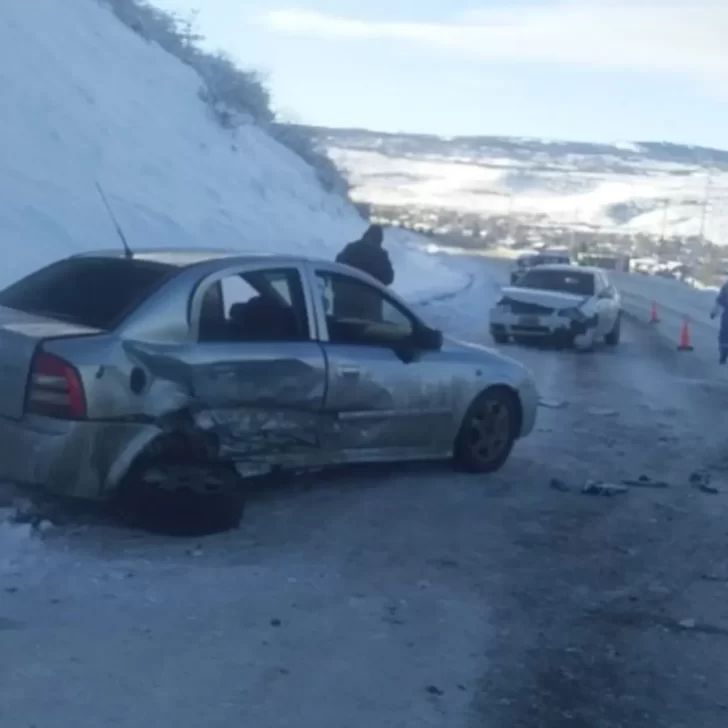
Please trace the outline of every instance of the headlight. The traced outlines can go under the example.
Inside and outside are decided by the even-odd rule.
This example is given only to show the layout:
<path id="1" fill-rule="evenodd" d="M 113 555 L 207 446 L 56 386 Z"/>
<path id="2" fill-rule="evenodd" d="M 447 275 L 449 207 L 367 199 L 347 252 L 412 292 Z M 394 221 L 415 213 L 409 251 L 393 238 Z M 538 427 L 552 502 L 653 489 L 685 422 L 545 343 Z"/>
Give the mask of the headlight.
<path id="1" fill-rule="evenodd" d="M 506 298 L 502 298 L 497 301 L 495 305 L 496 309 L 504 311 L 509 309 L 509 303 Z"/>
<path id="2" fill-rule="evenodd" d="M 571 308 L 566 308 L 559 311 L 559 315 L 564 316 L 574 321 L 581 322 L 585 321 L 587 317 L 584 314 L 581 310 L 575 307 L 569 307 Z"/>

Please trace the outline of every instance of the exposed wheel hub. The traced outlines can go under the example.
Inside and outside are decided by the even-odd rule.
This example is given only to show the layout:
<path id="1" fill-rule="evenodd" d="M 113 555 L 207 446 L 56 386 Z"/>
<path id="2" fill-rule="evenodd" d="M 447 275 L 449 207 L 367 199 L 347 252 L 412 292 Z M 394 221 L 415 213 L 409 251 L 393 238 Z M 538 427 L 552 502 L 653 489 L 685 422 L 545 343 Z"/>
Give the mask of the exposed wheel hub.
<path id="1" fill-rule="evenodd" d="M 511 433 L 511 425 L 509 409 L 505 402 L 494 400 L 489 400 L 484 402 L 471 419 L 469 437 L 470 446 L 474 455 L 484 462 L 490 462 L 495 460 L 502 454 L 504 449 L 509 445 Z"/>

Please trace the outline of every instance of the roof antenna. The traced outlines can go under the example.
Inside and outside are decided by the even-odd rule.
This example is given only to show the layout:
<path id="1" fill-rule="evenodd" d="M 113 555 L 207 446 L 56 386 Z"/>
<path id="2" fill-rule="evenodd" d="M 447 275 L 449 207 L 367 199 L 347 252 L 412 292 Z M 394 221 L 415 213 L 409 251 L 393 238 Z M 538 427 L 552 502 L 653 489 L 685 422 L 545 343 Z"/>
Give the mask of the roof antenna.
<path id="1" fill-rule="evenodd" d="M 115 226 L 117 232 L 124 248 L 125 258 L 129 259 L 133 258 L 133 253 L 127 241 L 123 231 L 118 222 L 113 212 L 105 194 L 98 180 L 95 184 L 103 202 Z"/>

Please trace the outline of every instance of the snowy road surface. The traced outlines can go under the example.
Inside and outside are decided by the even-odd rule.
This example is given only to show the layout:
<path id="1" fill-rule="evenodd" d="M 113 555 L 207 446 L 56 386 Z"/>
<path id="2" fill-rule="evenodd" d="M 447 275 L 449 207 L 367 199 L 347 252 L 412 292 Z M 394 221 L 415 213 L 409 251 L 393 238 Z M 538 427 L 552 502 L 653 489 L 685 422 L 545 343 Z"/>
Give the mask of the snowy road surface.
<path id="1" fill-rule="evenodd" d="M 688 484 L 691 472 L 709 468 L 717 485 L 728 469 L 725 416 L 728 391 L 699 360 L 675 352 L 655 332 L 626 323 L 621 347 L 589 355 L 505 347 L 535 370 L 543 396 L 558 407 L 541 409 L 537 432 L 518 446 L 503 472 L 489 477 L 456 475 L 444 466 L 349 474 L 282 484 L 253 500 L 240 531 L 193 542 L 150 537 L 91 521 L 58 526 L 38 541 L 16 527 L 0 526 L 0 725 L 18 728 L 172 727 L 177 728 L 369 728 L 373 726 L 487 728 L 595 726 L 725 726 L 728 719 L 728 675 L 724 669 L 728 630 L 728 580 L 726 496 L 699 492 Z M 498 277 L 483 259 L 473 259 L 476 283 L 465 296 L 427 306 L 428 315 L 457 333 L 487 343 L 487 309 Z M 617 482 L 644 474 L 670 483 L 666 489 L 638 488 L 609 499 L 579 493 L 587 478 Z M 571 492 L 550 487 L 553 478 Z"/>

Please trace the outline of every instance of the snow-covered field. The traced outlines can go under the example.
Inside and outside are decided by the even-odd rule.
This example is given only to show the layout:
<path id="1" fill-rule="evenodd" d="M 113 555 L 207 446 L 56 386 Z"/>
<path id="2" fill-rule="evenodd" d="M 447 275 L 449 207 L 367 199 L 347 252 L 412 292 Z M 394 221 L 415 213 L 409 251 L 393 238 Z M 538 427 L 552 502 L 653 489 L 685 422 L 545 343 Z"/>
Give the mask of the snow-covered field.
<path id="1" fill-rule="evenodd" d="M 415 147 L 407 135 L 395 136 L 377 143 L 375 132 L 340 132 L 329 138 L 321 131 L 321 142 L 333 160 L 347 172 L 359 201 L 383 205 L 438 208 L 492 215 L 510 214 L 555 225 L 591 226 L 614 232 L 662 234 L 664 223 L 666 233 L 677 235 L 698 235 L 707 191 L 706 236 L 719 243 L 728 242 L 728 170 L 725 164 L 697 163 L 680 158 L 672 162 L 635 151 L 633 157 L 618 158 L 606 153 L 569 153 L 547 143 L 525 155 L 515 139 L 511 155 L 507 146 L 462 149 L 455 144 L 449 151 L 445 140 L 433 140 L 432 150 L 420 139 Z M 630 154 L 623 146 L 610 150 L 615 154 Z"/>
<path id="2" fill-rule="evenodd" d="M 0 220 L 6 253 L 0 286 L 51 260 L 84 250 L 115 247 L 120 243 L 94 186 L 97 181 L 103 186 L 133 248 L 185 246 L 273 250 L 332 257 L 345 243 L 361 235 L 366 225 L 350 204 L 322 189 L 311 167 L 252 123 L 234 132 L 221 129 L 197 94 L 202 84 L 194 72 L 159 47 L 140 38 L 94 0 L 37 0 L 3 3 L 0 12 L 0 86 L 3 90 L 3 110 L 0 116 Z M 397 271 L 396 290 L 415 299 L 461 286 L 465 280 L 420 250 L 416 238 L 392 231 L 386 238 Z"/>

